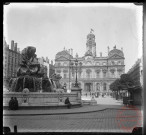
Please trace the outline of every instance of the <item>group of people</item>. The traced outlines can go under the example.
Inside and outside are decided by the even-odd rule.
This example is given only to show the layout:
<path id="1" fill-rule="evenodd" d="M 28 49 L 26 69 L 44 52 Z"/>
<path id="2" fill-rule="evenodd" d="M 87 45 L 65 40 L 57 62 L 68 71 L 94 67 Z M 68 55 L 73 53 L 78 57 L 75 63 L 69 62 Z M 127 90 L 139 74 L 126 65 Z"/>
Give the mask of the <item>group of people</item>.
<path id="1" fill-rule="evenodd" d="M 9 102 L 9 109 L 12 110 L 17 110 L 18 108 L 18 101 L 16 97 L 11 97 L 10 101 Z"/>

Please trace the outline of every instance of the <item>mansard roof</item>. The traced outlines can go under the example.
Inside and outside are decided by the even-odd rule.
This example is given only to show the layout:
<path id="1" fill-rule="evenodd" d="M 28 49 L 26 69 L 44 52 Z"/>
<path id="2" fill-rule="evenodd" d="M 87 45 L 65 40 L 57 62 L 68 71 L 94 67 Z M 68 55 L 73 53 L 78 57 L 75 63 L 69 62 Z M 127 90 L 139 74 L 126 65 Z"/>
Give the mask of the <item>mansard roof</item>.
<path id="1" fill-rule="evenodd" d="M 59 52 L 58 52 L 55 57 L 55 59 L 56 59 L 62 56 L 69 59 L 69 58 L 73 58 L 73 56 L 69 54 L 70 53 L 66 50 L 64 50 Z"/>
<path id="2" fill-rule="evenodd" d="M 123 51 L 122 51 L 118 49 L 115 48 L 109 52 L 108 57 L 111 57 L 115 55 L 116 54 L 124 58 L 124 56 Z"/>

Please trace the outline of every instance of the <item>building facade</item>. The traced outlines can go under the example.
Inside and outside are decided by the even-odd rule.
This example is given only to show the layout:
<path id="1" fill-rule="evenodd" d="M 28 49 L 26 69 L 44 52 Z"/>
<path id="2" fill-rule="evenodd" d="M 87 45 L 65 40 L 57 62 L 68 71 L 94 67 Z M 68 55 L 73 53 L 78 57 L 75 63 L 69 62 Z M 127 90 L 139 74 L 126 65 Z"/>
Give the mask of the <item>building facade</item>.
<path id="1" fill-rule="evenodd" d="M 4 38 L 3 40 L 3 77 L 4 79 L 14 77 L 18 76 L 17 75 L 16 72 L 17 74 L 17 70 L 21 62 L 22 57 L 20 51 L 18 47 L 17 49 L 17 43 L 14 43 L 13 39 L 11 42 L 11 48 L 9 48 L 9 46 L 6 42 Z"/>
<path id="2" fill-rule="evenodd" d="M 116 46 L 110 51 L 108 46 L 108 56 L 104 57 L 103 57 L 101 52 L 99 57 L 96 56 L 96 48 L 95 35 L 91 32 L 87 35 L 86 50 L 85 55 L 82 57 L 78 57 L 78 55 L 75 56 L 77 57 L 73 57 L 73 50 L 71 49 L 58 52 L 55 57 L 55 71 L 56 73 L 61 75 L 62 77 L 61 82 L 62 84 L 66 83 L 67 89 L 69 89 L 74 86 L 76 76 L 75 71 L 70 65 L 72 63 L 77 59 L 79 64 L 82 65 L 78 69 L 77 76 L 79 85 L 82 89 L 82 92 L 95 92 L 106 93 L 110 92 L 109 87 L 110 84 L 115 80 L 120 77 L 121 74 L 125 73 L 124 56 L 123 50 L 122 49 L 120 50 L 116 48 Z"/>
<path id="3" fill-rule="evenodd" d="M 142 59 L 138 59 L 132 67 L 127 73 L 128 75 L 129 73 L 129 75 L 133 80 L 135 85 L 138 86 L 142 86 L 143 88 L 143 59 L 141 58 Z"/>
<path id="4" fill-rule="evenodd" d="M 39 63 L 41 68 L 39 69 L 42 71 L 39 71 L 44 73 L 44 77 L 52 78 L 50 77 L 55 73 L 55 69 L 53 63 L 53 62 L 52 60 L 50 64 L 49 60 L 47 56 L 46 59 L 43 57 L 39 58 L 38 59 L 38 63 Z"/>
<path id="5" fill-rule="evenodd" d="M 134 82 L 134 86 L 133 88 L 129 90 L 131 99 L 133 100 L 133 104 L 135 105 L 139 105 L 143 104 L 143 98 L 144 100 L 143 93 L 143 58 L 139 59 L 138 59 L 134 65 L 132 67 L 127 73 L 132 78 Z"/>

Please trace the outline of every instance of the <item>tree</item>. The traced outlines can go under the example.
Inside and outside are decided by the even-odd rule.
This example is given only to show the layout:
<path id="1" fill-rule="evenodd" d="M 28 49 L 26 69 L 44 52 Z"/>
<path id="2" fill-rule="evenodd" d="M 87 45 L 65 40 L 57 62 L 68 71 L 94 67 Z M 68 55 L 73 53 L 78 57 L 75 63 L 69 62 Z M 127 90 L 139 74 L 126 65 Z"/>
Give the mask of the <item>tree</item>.
<path id="1" fill-rule="evenodd" d="M 127 89 L 129 86 L 134 86 L 134 82 L 133 79 L 128 75 L 130 74 L 122 74 L 120 77 L 120 82 L 122 85 L 126 85 Z"/>
<path id="2" fill-rule="evenodd" d="M 120 84 L 120 79 L 116 79 L 110 86 L 110 88 L 112 91 L 116 91 L 120 90 L 121 82 Z"/>
<path id="3" fill-rule="evenodd" d="M 120 78 L 120 81 L 122 85 L 122 89 L 124 89 L 128 90 L 128 93 L 129 91 L 131 98 L 132 96 L 134 91 L 133 90 L 133 86 L 134 88 L 135 84 L 132 78 L 131 78 L 129 74 L 122 74 Z"/>
<path id="4" fill-rule="evenodd" d="M 121 84 L 120 79 L 116 79 L 110 86 L 110 89 L 115 92 L 116 92 L 116 100 L 118 97 L 119 93 L 121 89 Z"/>

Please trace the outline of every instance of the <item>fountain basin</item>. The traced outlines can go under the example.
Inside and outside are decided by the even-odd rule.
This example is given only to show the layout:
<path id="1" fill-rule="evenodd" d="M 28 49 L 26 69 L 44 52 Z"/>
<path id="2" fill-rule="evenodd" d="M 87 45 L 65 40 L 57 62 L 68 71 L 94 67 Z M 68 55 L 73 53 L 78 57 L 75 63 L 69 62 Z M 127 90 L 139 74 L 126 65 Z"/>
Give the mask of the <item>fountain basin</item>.
<path id="1" fill-rule="evenodd" d="M 51 108 L 66 107 L 66 105 L 64 103 L 66 98 L 69 97 L 69 99 L 72 105 L 76 107 L 80 107 L 81 105 L 81 98 L 78 97 L 78 93 L 77 92 L 65 93 L 48 92 L 38 93 L 40 92 L 31 92 L 27 93 L 17 92 L 6 92 L 4 93 L 3 94 L 3 105 L 4 109 L 7 109 L 10 101 L 11 97 L 16 97 L 18 101 L 19 107 L 19 109 L 26 109 L 43 108 L 43 109 L 47 108 Z"/>

